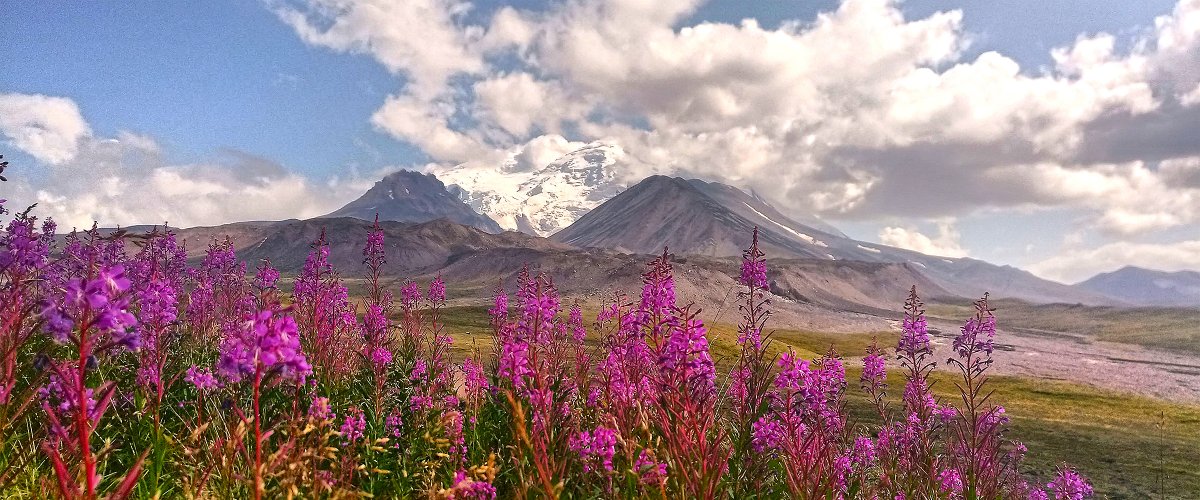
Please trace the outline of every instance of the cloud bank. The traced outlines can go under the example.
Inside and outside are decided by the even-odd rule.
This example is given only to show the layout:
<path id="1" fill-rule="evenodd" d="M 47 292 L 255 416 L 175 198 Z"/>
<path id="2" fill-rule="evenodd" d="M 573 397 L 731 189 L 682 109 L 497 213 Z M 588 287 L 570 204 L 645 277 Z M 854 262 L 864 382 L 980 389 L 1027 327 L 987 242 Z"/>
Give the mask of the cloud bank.
<path id="1" fill-rule="evenodd" d="M 834 11 L 767 30 L 756 22 L 679 24 L 701 4 L 696 1 L 586 0 L 556 4 L 543 12 L 500 7 L 485 22 L 467 23 L 472 4 L 457 1 L 313 0 L 277 5 L 276 12 L 306 42 L 335 50 L 369 54 L 404 80 L 401 90 L 387 98 L 371 120 L 379 130 L 419 147 L 439 163 L 492 163 L 499 169 L 504 159 L 542 137 L 564 135 L 575 141 L 611 140 L 628 152 L 627 175 L 633 179 L 657 172 L 681 172 L 740 184 L 800 210 L 842 217 L 868 218 L 885 214 L 920 217 L 952 216 L 980 207 L 1084 207 L 1106 232 L 1131 235 L 1197 222 L 1196 186 L 1176 184 L 1159 169 L 1162 162 L 1189 162 L 1200 156 L 1200 141 L 1193 140 L 1200 106 L 1200 0 L 1183 0 L 1119 53 L 1114 34 L 1081 35 L 1072 45 L 1053 49 L 1054 67 L 1030 71 L 1001 53 L 987 52 L 967 61 L 962 55 L 971 38 L 963 29 L 961 11 L 940 12 L 924 19 L 906 19 L 893 1 L 846 0 Z"/>
<path id="2" fill-rule="evenodd" d="M 68 98 L 18 94 L 0 94 L 0 133 L 7 137 L 10 145 L 47 164 L 44 172 L 25 167 L 21 169 L 41 177 L 40 182 L 30 182 L 30 175 L 10 175 L 5 194 L 11 208 L 20 209 L 37 202 L 39 214 L 54 216 L 63 229 L 90 227 L 94 220 L 104 225 L 160 224 L 166 221 L 179 228 L 247 220 L 275 220 L 323 215 L 363 192 L 371 183 L 355 179 L 318 184 L 268 159 L 235 150 L 223 150 L 208 162 L 191 164 L 168 163 L 154 138 L 123 131 L 113 138 L 95 137 L 75 102 Z"/>

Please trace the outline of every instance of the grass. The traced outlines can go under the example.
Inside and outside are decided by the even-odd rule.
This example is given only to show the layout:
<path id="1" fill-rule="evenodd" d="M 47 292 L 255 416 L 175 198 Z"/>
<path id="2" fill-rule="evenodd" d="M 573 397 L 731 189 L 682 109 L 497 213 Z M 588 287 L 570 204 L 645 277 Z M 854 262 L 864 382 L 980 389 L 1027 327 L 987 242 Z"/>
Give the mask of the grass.
<path id="1" fill-rule="evenodd" d="M 1014 300 L 998 300 L 990 302 L 1004 319 L 1005 328 L 1021 329 L 1034 333 L 1064 332 L 1083 335 L 1096 340 L 1130 344 L 1173 351 L 1200 354 L 1200 328 L 1195 327 L 1200 321 L 1200 310 L 1183 308 L 1129 308 L 1099 307 L 1065 304 L 1036 305 Z M 929 304 L 927 314 L 931 317 L 954 320 L 974 314 L 971 303 L 965 302 Z"/>
<path id="2" fill-rule="evenodd" d="M 992 377 L 989 383 L 995 401 L 1005 407 L 1011 419 L 1010 437 L 1028 445 L 1027 473 L 1041 481 L 1048 480 L 1057 464 L 1071 464 L 1093 481 L 1098 498 L 1196 498 L 1200 493 L 1200 406 L 1191 406 L 1093 388 L 1077 383 L 1017 377 Z M 859 356 L 874 338 L 883 346 L 894 346 L 898 334 L 891 332 L 840 334 L 778 329 L 772 336 L 775 355 L 790 348 L 808 360 L 832 348 L 849 357 Z M 446 328 L 455 340 L 455 356 L 465 356 L 473 346 L 486 353 L 490 348 L 488 319 L 485 307 L 455 307 L 445 311 Z M 728 369 L 737 353 L 736 328 L 729 324 L 710 325 L 710 348 L 720 367 Z M 848 362 L 848 404 L 851 414 L 866 424 L 879 420 L 857 383 L 862 368 Z M 953 372 L 937 371 L 933 376 L 935 393 L 946 402 L 958 396 Z M 889 396 L 895 407 L 903 382 L 896 364 L 890 363 L 889 382 L 895 397 Z M 1005 318 L 1017 316 L 1010 311 Z"/>

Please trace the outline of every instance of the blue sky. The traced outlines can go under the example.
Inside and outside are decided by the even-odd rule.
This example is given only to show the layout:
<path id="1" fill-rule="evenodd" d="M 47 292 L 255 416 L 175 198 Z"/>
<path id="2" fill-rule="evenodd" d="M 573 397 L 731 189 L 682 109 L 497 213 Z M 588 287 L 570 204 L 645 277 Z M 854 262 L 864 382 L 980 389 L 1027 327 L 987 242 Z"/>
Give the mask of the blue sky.
<path id="1" fill-rule="evenodd" d="M 570 141 L 614 140 L 641 159 L 650 151 L 679 149 L 680 161 L 632 168 L 637 172 L 667 171 L 728 180 L 765 192 L 791 210 L 820 213 L 854 236 L 878 242 L 893 227 L 885 243 L 934 248 L 1031 268 L 1067 280 L 1100 268 L 1066 263 L 1067 258 L 1136 263 L 1147 248 L 1170 268 L 1194 267 L 1200 260 L 1181 257 L 1192 244 L 1200 209 L 1185 208 L 1200 197 L 1188 182 L 1196 151 L 1153 151 L 1132 160 L 1102 157 L 1089 142 L 1125 136 L 1123 127 L 1178 129 L 1195 115 L 1189 92 L 1199 71 L 1188 47 L 1197 37 L 1197 0 L 948 2 L 734 0 L 649 2 L 460 2 L 420 0 L 432 16 L 425 20 L 387 0 L 357 0 L 334 12 L 320 0 L 208 2 L 201 9 L 187 3 L 150 1 L 54 3 L 2 0 L 7 21 L 0 56 L 0 95 L 12 96 L 5 153 L 26 183 L 9 197 L 34 197 L 64 217 L 148 218 L 184 211 L 183 220 L 199 223 L 277 216 L 277 207 L 309 200 L 320 208 L 343 201 L 384 169 L 492 162 L 547 135 L 561 135 Z M 809 66 L 854 64 L 855 52 L 832 47 L 829 56 L 847 59 L 789 67 L 779 59 L 727 53 L 773 36 L 816 43 L 820 12 L 833 32 L 848 34 L 875 21 L 912 46 L 862 49 L 882 70 L 845 76 L 844 91 L 836 77 L 809 95 L 788 96 L 787 86 L 746 90 L 755 84 L 714 70 L 705 82 L 678 92 L 695 96 L 676 103 L 652 101 L 659 83 L 701 79 L 688 66 L 670 75 L 669 54 L 639 54 L 625 46 L 628 61 L 586 62 L 555 42 L 593 31 L 615 39 L 659 36 L 695 57 L 760 69 L 766 81 L 785 74 L 800 84 L 825 77 Z M 823 150 L 765 146 L 761 154 L 773 162 L 811 154 L 808 159 L 780 167 L 790 187 L 772 192 L 771 169 L 749 160 L 731 170 L 696 164 L 711 156 L 701 143 L 726 133 L 730 150 L 741 146 L 747 129 L 761 142 L 783 144 L 805 129 Z M 162 210 L 144 210 L 119 191 L 83 200 L 64 186 L 80 172 L 103 172 L 113 179 L 154 178 L 157 187 L 178 176 L 205 179 L 209 184 L 164 193 Z M 478 96 L 478 83 L 527 74 L 547 112 L 520 117 Z M 54 156 L 13 138 L 50 108 L 80 117 L 69 139 L 83 141 Z M 963 122 L 958 132 L 945 116 L 908 116 L 904 103 L 873 107 L 932 74 L 941 82 L 908 103 L 952 94 L 975 109 L 944 115 Z M 214 197 L 184 208 L 170 204 L 225 188 L 218 177 L 243 176 L 261 192 L 283 194 L 236 210 Z M 891 114 L 867 139 L 835 122 L 829 111 L 859 107 L 846 117 Z M 893 172 L 919 172 L 934 184 L 923 207 L 915 206 Z M 683 30 L 702 25 L 723 26 L 728 45 L 688 46 Z M 1003 115 L 987 103 L 1014 93 L 1028 93 L 1033 111 Z M 915 145 L 946 152 L 910 165 L 863 159 L 911 153 Z M 779 89 L 781 115 L 757 120 L 746 115 Z M 505 34 L 498 20 L 503 9 L 538 35 Z M 1118 194 L 1151 185 L 1164 191 L 1150 203 Z M 353 9 L 371 1 L 392 10 L 375 19 Z M 632 73 L 597 73 L 586 65 L 630 65 Z M 406 39 L 405 21 L 428 31 L 429 40 Z M 964 183 L 937 188 L 939 167 Z M 1000 139 L 1026 133 L 1016 147 L 1034 146 L 1026 153 Z M 1054 48 L 1078 49 L 1061 62 L 1050 55 Z M 1001 137 L 984 131 L 1011 124 L 1016 132 Z M 571 105 L 561 95 L 585 103 L 587 109 L 556 112 Z M 996 189 L 969 193 L 981 182 L 995 183 Z M 1112 50 L 1085 41 L 1111 38 Z M 1182 46 L 1167 47 L 1164 40 L 1177 35 Z M 739 24 L 744 19 L 756 19 L 758 29 Z M 1164 160 L 1174 178 L 1158 173 Z M 795 127 L 774 136 L 771 127 Z M 53 103 L 21 97 L 46 95 Z M 589 13 L 610 19 L 578 20 Z M 102 212 L 85 205 L 115 205 Z M 738 111 L 717 108 L 734 101 Z"/>

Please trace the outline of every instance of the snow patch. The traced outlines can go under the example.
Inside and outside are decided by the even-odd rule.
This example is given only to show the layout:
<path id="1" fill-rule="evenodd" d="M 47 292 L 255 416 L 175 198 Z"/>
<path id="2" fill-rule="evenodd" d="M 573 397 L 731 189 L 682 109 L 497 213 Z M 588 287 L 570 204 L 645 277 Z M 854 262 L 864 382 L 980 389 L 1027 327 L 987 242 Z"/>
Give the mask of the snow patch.
<path id="1" fill-rule="evenodd" d="M 909 261 L 913 264 L 918 266 L 922 268 L 926 268 L 927 266 L 924 264 L 920 262 L 914 261 Z"/>
<path id="2" fill-rule="evenodd" d="M 434 168 L 433 173 L 448 185 L 456 185 L 464 192 L 462 198 L 474 209 L 492 218 L 504 229 L 530 232 L 542 236 L 548 236 L 570 225 L 583 215 L 621 191 L 625 186 L 619 183 L 614 166 L 624 154 L 620 147 L 597 142 L 567 154 L 534 171 L 515 171 L 508 168 L 516 162 L 512 157 L 503 165 L 466 163 L 451 167 Z"/>
<path id="3" fill-rule="evenodd" d="M 798 232 L 789 227 L 771 219 L 764 214 L 758 211 L 753 207 L 747 203 L 744 203 L 749 209 L 759 216 L 796 236 L 810 244 L 822 247 L 827 247 L 828 245 L 821 241 L 816 239 L 809 235 Z"/>
<path id="4" fill-rule="evenodd" d="M 870 252 L 878 254 L 883 252 L 880 249 L 869 247 L 864 246 L 860 244 L 859 245 L 855 245 L 860 249 Z"/>

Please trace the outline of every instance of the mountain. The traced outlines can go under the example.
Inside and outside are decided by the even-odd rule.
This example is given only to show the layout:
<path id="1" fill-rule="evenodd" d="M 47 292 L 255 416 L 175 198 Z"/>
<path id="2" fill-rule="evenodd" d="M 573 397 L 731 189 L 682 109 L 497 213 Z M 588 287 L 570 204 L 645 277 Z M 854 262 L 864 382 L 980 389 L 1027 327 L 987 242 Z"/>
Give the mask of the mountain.
<path id="1" fill-rule="evenodd" d="M 625 178 L 618 174 L 627 155 L 619 146 L 602 142 L 593 142 L 547 163 L 544 167 L 525 170 L 514 156 L 498 169 L 490 165 L 463 164 L 434 171 L 449 184 L 449 189 L 481 213 L 489 215 L 505 228 L 548 237 L 570 225 L 590 211 L 629 187 Z M 799 222 L 824 232 L 841 236 L 846 236 L 815 216 L 802 218 Z M 762 209 L 770 204 L 758 196 L 730 188 L 753 209 Z M 718 196 L 725 185 L 713 184 L 711 195 Z M 770 212 L 779 215 L 773 207 Z"/>
<path id="2" fill-rule="evenodd" d="M 574 246 L 605 248 L 637 253 L 657 253 L 665 246 L 677 253 L 715 257 L 735 257 L 748 245 L 752 229 L 757 226 L 760 231 L 760 244 L 769 259 L 792 258 L 901 264 L 910 267 L 929 279 L 949 295 L 972 298 L 989 291 L 996 296 L 1042 303 L 1057 302 L 1109 305 L 1119 301 L 1103 294 L 1039 278 L 1025 271 L 1008 266 L 998 266 L 974 259 L 929 256 L 917 252 L 850 239 L 839 232 L 824 230 L 794 221 L 760 199 L 725 184 L 653 175 L 607 201 L 552 237 L 556 241 Z"/>
<path id="3" fill-rule="evenodd" d="M 442 218 L 492 233 L 499 233 L 504 230 L 493 220 L 474 211 L 471 207 L 449 192 L 443 182 L 433 175 L 404 170 L 390 174 L 374 184 L 365 194 L 334 212 L 323 217 L 329 218 L 348 217 L 373 221 L 377 213 L 381 220 L 405 222 L 425 222 Z"/>
<path id="4" fill-rule="evenodd" d="M 1132 304 L 1150 306 L 1172 306 L 1193 307 L 1200 306 L 1200 273 L 1193 271 L 1165 272 L 1131 266 L 1127 266 L 1112 272 L 1099 274 L 1075 285 L 1081 288 L 1110 296 Z"/>
<path id="5" fill-rule="evenodd" d="M 624 187 L 619 181 L 614 167 L 624 156 L 624 152 L 619 146 L 595 142 L 565 155 L 536 170 L 520 171 L 515 158 L 498 170 L 490 165 L 460 165 L 435 172 L 450 184 L 450 190 L 476 210 L 492 217 L 504 228 L 543 236 L 547 236 L 565 227 L 618 192 Z"/>

